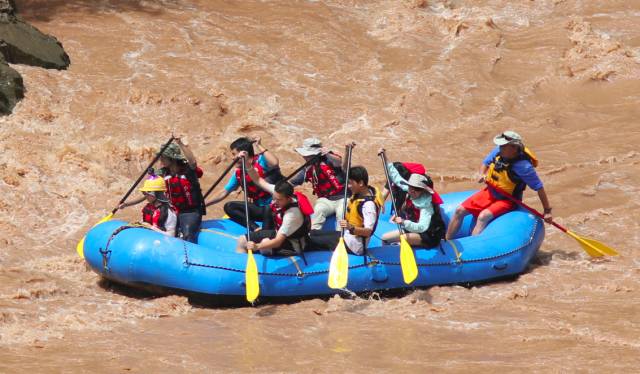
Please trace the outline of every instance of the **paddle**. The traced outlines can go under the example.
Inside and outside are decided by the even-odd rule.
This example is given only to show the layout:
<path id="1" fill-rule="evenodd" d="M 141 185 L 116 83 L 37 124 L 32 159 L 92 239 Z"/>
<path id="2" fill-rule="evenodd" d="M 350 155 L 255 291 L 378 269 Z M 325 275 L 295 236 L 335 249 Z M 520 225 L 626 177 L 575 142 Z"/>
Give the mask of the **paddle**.
<path id="1" fill-rule="evenodd" d="M 410 284 L 417 278 L 418 270 L 413 250 L 407 241 L 405 232 L 401 225 L 397 222 L 397 226 L 400 234 L 400 260 L 403 277 L 405 283 Z M 383 164 L 383 169 L 384 169 L 387 182 L 387 187 L 390 192 L 389 195 L 390 195 L 393 208 L 396 214 L 399 214 L 392 188 L 388 170 L 387 167 L 387 161 L 384 148 L 379 154 Z"/>
<path id="2" fill-rule="evenodd" d="M 111 220 L 115 214 L 119 209 L 120 205 L 123 204 L 147 173 L 148 169 L 150 169 L 159 159 L 166 148 L 173 142 L 174 138 L 173 136 L 163 145 L 158 153 L 139 177 L 122 198 L 116 207 L 110 213 L 92 226 L 96 226 L 104 222 Z M 84 258 L 84 244 L 85 236 L 83 236 L 76 246 L 76 250 L 80 258 Z"/>
<path id="3" fill-rule="evenodd" d="M 330 261 L 328 281 L 328 287 L 335 289 L 341 289 L 346 287 L 348 280 L 348 256 L 344 241 L 344 235 L 345 229 L 342 228 L 338 244 L 334 250 Z M 349 179 L 349 173 L 351 166 L 353 144 L 348 145 L 347 163 L 347 167 L 345 179 L 347 182 Z M 345 219 L 347 208 L 348 189 L 344 187 L 343 212 L 343 219 Z"/>
<path id="4" fill-rule="evenodd" d="M 247 261 L 245 273 L 246 295 L 247 300 L 252 303 L 256 300 L 259 294 L 259 283 L 257 267 L 252 250 L 247 249 Z M 245 157 L 243 156 L 241 161 L 242 165 L 242 177 L 244 196 L 245 213 L 247 233 L 247 240 L 250 240 L 250 232 L 248 202 L 246 180 L 246 176 Z"/>
<path id="5" fill-rule="evenodd" d="M 576 240 L 587 253 L 592 257 L 601 257 L 607 255 L 614 256 L 618 255 L 618 252 L 604 244 L 594 239 L 582 237 L 553 221 L 547 223 L 549 223 Z M 500 193 L 508 199 L 526 209 L 533 214 L 543 219 L 544 219 L 544 215 L 538 211 L 527 205 L 523 202 L 515 198 L 502 189 L 487 182 L 486 182 L 489 187 Z"/>
<path id="6" fill-rule="evenodd" d="M 321 156 L 321 154 L 317 154 L 307 161 L 293 172 L 284 179 L 284 181 L 287 181 L 292 178 L 302 170 L 313 163 L 317 161 Z"/>
<path id="7" fill-rule="evenodd" d="M 234 157 L 231 162 L 221 175 L 213 184 L 207 191 L 203 197 L 203 200 L 207 200 L 206 199 L 212 192 L 228 173 L 237 161 L 237 157 Z"/>

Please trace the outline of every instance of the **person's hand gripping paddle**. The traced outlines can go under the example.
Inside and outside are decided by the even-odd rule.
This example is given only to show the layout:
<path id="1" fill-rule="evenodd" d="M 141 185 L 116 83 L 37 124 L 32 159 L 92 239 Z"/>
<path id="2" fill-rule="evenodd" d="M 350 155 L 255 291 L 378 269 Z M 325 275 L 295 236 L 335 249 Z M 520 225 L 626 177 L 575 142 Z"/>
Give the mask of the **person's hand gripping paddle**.
<path id="1" fill-rule="evenodd" d="M 608 255 L 613 256 L 618 255 L 618 252 L 604 244 L 594 239 L 582 237 L 552 220 L 547 222 L 573 238 L 577 241 L 589 256 L 594 257 L 600 257 Z M 498 192 L 503 196 L 527 210 L 538 217 L 544 219 L 544 215 L 506 192 L 500 188 L 489 183 L 486 184 L 492 189 Z"/>
<path id="2" fill-rule="evenodd" d="M 253 251 L 247 248 L 247 261 L 245 273 L 246 297 L 248 302 L 252 303 L 256 300 L 260 293 L 257 266 L 253 255 Z M 249 222 L 248 202 L 246 180 L 247 175 L 245 163 L 247 159 L 243 156 L 241 159 L 242 171 L 242 179 L 244 195 L 244 201 L 246 222 L 247 234 L 247 240 L 249 241 L 251 232 Z"/>
<path id="3" fill-rule="evenodd" d="M 345 229 L 342 228 L 338 244 L 333 252 L 330 262 L 328 281 L 328 287 L 335 289 L 341 289 L 346 287 L 348 280 L 348 263 L 349 261 L 347 252 L 344 241 L 344 235 Z M 347 169 L 345 173 L 345 181 L 349 181 L 349 171 L 351 166 L 353 143 L 348 146 L 347 161 Z M 348 188 L 345 186 L 344 190 L 343 211 L 343 218 L 344 220 L 347 209 Z"/>
<path id="4" fill-rule="evenodd" d="M 400 235 L 400 260 L 403 277 L 405 283 L 410 284 L 418 277 L 418 270 L 413 250 L 409 243 L 407 242 L 406 235 L 401 225 L 397 224 Z M 379 154 L 382 161 L 387 183 L 387 187 L 392 203 L 393 208 L 396 215 L 399 214 L 396 204 L 387 167 L 387 162 L 385 152 L 383 149 Z"/>

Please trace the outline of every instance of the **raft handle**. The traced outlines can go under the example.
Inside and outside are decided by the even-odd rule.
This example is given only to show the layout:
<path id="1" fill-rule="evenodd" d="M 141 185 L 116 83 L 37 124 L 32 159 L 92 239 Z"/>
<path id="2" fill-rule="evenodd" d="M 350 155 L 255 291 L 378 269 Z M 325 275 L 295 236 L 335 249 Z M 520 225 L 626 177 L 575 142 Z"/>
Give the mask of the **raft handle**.
<path id="1" fill-rule="evenodd" d="M 491 266 L 496 270 L 500 270 L 498 271 L 504 270 L 508 267 L 508 263 L 504 262 L 497 262 L 499 263 L 495 263 Z"/>

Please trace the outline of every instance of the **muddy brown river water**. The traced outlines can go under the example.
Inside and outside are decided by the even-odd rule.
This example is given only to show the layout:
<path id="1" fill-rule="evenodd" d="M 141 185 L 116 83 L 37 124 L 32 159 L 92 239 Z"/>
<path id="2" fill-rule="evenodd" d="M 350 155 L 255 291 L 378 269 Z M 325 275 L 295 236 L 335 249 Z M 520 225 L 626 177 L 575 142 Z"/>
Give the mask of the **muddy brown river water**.
<path id="1" fill-rule="evenodd" d="M 0 372 L 422 372 L 638 372 L 640 368 L 640 146 L 640 0 L 556 0 L 222 1 L 17 0 L 22 17 L 60 40 L 73 61 L 68 71 L 50 71 L 17 65 L 29 92 L 11 116 L 0 118 Z M 396 297 L 312 300 L 291 304 L 222 309 L 195 307 L 183 296 L 149 297 L 106 285 L 75 255 L 75 244 L 85 231 L 116 204 L 156 149 L 174 130 L 185 134 L 205 171 L 204 185 L 209 186 L 230 158 L 226 146 L 238 135 L 258 135 L 280 158 L 285 171 L 294 169 L 302 161 L 292 150 L 307 136 L 317 136 L 336 149 L 355 139 L 354 161 L 369 167 L 377 185 L 384 181 L 374 151 L 384 144 L 391 158 L 424 162 L 442 193 L 479 187 L 472 179 L 495 134 L 507 129 L 517 130 L 542 161 L 539 168 L 558 222 L 619 250 L 621 256 L 592 261 L 573 240 L 550 227 L 541 250 L 526 273 L 515 280 L 476 287 L 436 287 Z M 525 201 L 540 208 L 536 195 L 528 190 Z M 132 208 L 117 215 L 136 220 L 138 211 Z M 219 206 L 208 213 L 211 218 L 222 213 Z"/>

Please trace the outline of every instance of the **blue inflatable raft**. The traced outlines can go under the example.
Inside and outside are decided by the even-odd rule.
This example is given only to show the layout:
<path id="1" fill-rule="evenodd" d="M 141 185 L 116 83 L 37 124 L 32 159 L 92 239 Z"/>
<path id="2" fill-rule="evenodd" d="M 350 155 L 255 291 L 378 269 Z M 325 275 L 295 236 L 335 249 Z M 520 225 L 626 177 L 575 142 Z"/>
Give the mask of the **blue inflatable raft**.
<path id="1" fill-rule="evenodd" d="M 86 235 L 84 253 L 88 265 L 101 276 L 112 281 L 134 287 L 149 289 L 162 289 L 214 299 L 244 298 L 246 254 L 235 253 L 236 238 L 245 232 L 244 228 L 227 219 L 205 220 L 196 245 L 177 238 L 171 238 L 148 229 L 127 226 L 127 222 L 116 220 L 106 222 L 92 228 Z M 410 285 L 404 284 L 399 261 L 399 245 L 382 245 L 380 238 L 384 232 L 396 229 L 389 221 L 389 213 L 382 215 L 366 257 L 349 255 L 349 272 L 347 290 L 356 293 L 401 289 L 449 284 L 468 284 L 515 276 L 523 272 L 543 241 L 544 227 L 542 221 L 525 211 L 517 210 L 496 218 L 480 236 L 468 236 L 474 222 L 469 215 L 464 221 L 457 239 L 432 249 L 414 248 L 419 271 L 417 279 Z M 327 284 L 328 270 L 332 251 L 307 251 L 304 257 L 265 257 L 255 254 L 259 275 L 261 299 L 301 298 L 330 295 L 346 291 L 330 289 Z M 471 192 L 457 192 L 443 195 L 443 216 L 447 223 L 456 208 Z"/>

